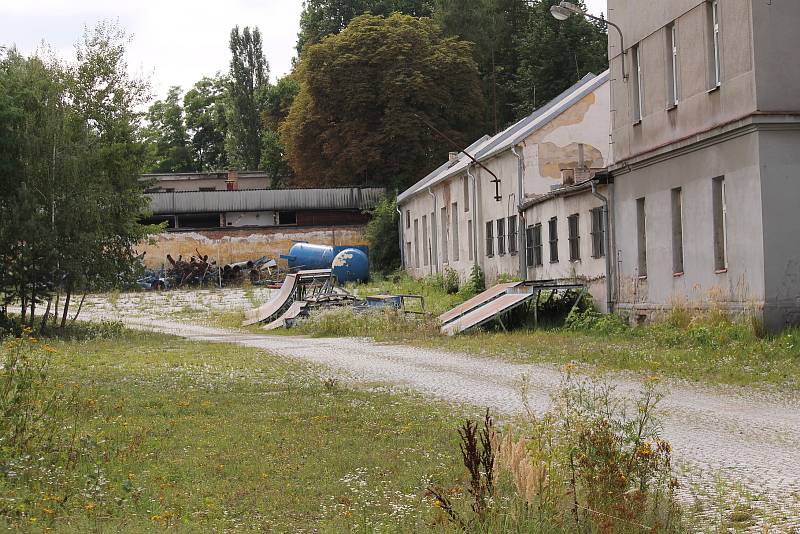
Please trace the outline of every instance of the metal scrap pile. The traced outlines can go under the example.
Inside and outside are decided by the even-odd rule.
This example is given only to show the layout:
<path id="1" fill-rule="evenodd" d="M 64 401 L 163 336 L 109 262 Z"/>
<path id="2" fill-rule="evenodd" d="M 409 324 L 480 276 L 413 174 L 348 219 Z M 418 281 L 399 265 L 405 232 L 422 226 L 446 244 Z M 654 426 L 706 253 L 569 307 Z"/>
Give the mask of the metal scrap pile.
<path id="1" fill-rule="evenodd" d="M 282 279 L 285 273 L 280 272 L 276 261 L 265 256 L 258 259 L 228 264 L 220 268 L 215 261 L 210 261 L 208 255 L 201 254 L 197 249 L 197 256 L 192 256 L 187 262 L 181 255 L 176 259 L 168 254 L 167 259 L 170 265 L 166 272 L 165 282 L 156 287 L 154 284 L 153 289 L 162 289 L 166 287 L 178 287 L 204 285 L 220 286 L 241 283 L 249 279 L 252 284 L 268 284 Z"/>

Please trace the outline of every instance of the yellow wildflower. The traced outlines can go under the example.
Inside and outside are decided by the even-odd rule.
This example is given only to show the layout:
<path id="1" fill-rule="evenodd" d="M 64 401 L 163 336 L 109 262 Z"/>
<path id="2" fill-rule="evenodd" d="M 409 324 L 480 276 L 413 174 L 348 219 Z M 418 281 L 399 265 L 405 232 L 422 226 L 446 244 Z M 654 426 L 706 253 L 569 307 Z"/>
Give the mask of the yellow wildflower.
<path id="1" fill-rule="evenodd" d="M 44 350 L 49 353 L 56 353 L 59 351 L 53 347 L 49 345 L 44 345 Z"/>
<path id="2" fill-rule="evenodd" d="M 84 508 L 87 512 L 91 512 L 96 508 L 96 504 L 92 502 L 88 502 L 84 507 Z"/>

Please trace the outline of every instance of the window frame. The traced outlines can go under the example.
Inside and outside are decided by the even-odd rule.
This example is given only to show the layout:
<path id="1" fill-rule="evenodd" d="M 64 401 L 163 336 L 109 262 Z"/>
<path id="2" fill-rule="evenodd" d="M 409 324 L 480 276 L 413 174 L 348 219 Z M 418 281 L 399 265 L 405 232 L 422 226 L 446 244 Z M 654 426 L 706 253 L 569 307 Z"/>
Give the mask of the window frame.
<path id="1" fill-rule="evenodd" d="M 605 208 L 601 206 L 590 209 L 591 229 L 590 233 L 592 244 L 592 258 L 598 259 L 605 257 L 606 239 L 606 225 L 604 213 Z"/>
<path id="2" fill-rule="evenodd" d="M 568 224 L 569 258 L 571 262 L 577 262 L 581 261 L 580 246 L 580 213 L 575 213 L 567 216 Z"/>
<path id="3" fill-rule="evenodd" d="M 646 205 L 646 197 L 641 197 L 636 199 L 637 238 L 637 268 L 639 278 L 646 278 L 648 273 L 647 264 L 647 228 Z"/>
<path id="4" fill-rule="evenodd" d="M 684 227 L 683 220 L 683 192 L 681 187 L 671 189 L 672 243 L 672 267 L 674 276 L 679 276 L 684 274 L 685 263 L 683 237 L 683 231 Z"/>
<path id="5" fill-rule="evenodd" d="M 506 237 L 505 218 L 501 218 L 496 220 L 497 230 L 497 252 L 498 256 L 505 256 L 506 252 Z"/>
<path id="6" fill-rule="evenodd" d="M 558 244 L 558 217 L 551 217 L 548 221 L 548 238 L 550 263 L 559 263 Z"/>
<path id="7" fill-rule="evenodd" d="M 509 254 L 513 256 L 517 255 L 518 251 L 518 219 L 517 215 L 512 215 L 507 217 L 508 243 L 508 248 Z"/>
<path id="8" fill-rule="evenodd" d="M 633 112 L 633 124 L 635 125 L 641 123 L 643 116 L 643 92 L 642 81 L 641 54 L 640 43 L 636 43 L 631 49 L 634 72 L 633 88 L 634 94 L 632 114 Z"/>
<path id="9" fill-rule="evenodd" d="M 679 64 L 677 27 L 675 21 L 666 26 L 667 34 L 667 57 L 668 61 L 667 74 L 668 78 L 667 89 L 667 109 L 673 109 L 678 106 L 680 98 L 679 95 Z"/>
<path id="10" fill-rule="evenodd" d="M 715 272 L 720 273 L 727 272 L 729 264 L 729 242 L 727 232 L 727 200 L 726 181 L 723 175 L 712 180 L 712 205 Z"/>
<path id="11" fill-rule="evenodd" d="M 486 232 L 485 239 L 486 257 L 494 257 L 494 221 L 487 221 L 485 224 Z"/>

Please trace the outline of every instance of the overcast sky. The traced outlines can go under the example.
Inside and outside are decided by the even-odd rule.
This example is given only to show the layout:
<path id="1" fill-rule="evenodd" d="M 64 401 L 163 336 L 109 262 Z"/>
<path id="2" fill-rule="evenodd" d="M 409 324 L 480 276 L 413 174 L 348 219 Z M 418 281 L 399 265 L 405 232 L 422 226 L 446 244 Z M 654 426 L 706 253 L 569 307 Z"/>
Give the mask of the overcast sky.
<path id="1" fill-rule="evenodd" d="M 117 20 L 134 39 L 129 47 L 129 63 L 133 71 L 150 79 L 155 97 L 164 97 L 169 86 L 180 85 L 185 90 L 202 77 L 227 70 L 229 61 L 228 40 L 230 30 L 234 25 L 259 27 L 264 41 L 265 54 L 270 64 L 272 81 L 290 71 L 303 0 L 0 0 L 0 45 L 14 44 L 25 53 L 33 52 L 44 40 L 66 59 L 74 56 L 73 46 L 82 34 L 84 25 L 91 27 L 103 19 Z M 588 11 L 597 14 L 606 10 L 606 0 L 587 0 Z"/>

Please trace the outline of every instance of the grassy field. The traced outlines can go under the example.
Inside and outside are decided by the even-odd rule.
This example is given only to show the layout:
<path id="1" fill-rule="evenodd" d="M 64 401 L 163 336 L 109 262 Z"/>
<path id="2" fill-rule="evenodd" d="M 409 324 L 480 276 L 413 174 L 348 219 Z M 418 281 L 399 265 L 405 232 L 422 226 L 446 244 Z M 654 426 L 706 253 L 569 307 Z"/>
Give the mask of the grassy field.
<path id="1" fill-rule="evenodd" d="M 299 328 L 285 333 L 318 336 L 372 336 L 380 341 L 404 343 L 456 351 L 526 363 L 571 363 L 602 371 L 631 371 L 647 375 L 655 373 L 707 383 L 774 387 L 790 391 L 800 390 L 800 330 L 794 329 L 775 336 L 763 336 L 751 322 L 737 322 L 719 312 L 691 318 L 684 310 L 673 310 L 661 324 L 631 328 L 618 321 L 591 318 L 570 328 L 556 327 L 536 330 L 524 327 L 509 332 L 495 331 L 476 332 L 451 338 L 439 335 L 435 319 L 406 318 L 391 313 L 355 316 L 347 311 L 324 312 Z M 468 295 L 447 294 L 435 284 L 415 281 L 402 277 L 396 281 L 380 280 L 356 289 L 360 296 L 379 293 L 413 293 L 425 295 L 427 312 L 435 316 L 464 300 Z"/>
<path id="2" fill-rule="evenodd" d="M 57 413 L 47 417 L 57 420 L 65 446 L 51 458 L 15 457 L 4 447 L 0 488 L 0 524 L 11 529 L 34 532 L 263 531 L 285 532 L 420 531 L 431 518 L 432 502 L 423 495 L 427 483 L 458 478 L 457 419 L 450 410 L 404 394 L 349 388 L 315 369 L 239 346 L 188 342 L 170 336 L 114 331 L 107 339 L 48 342 L 46 356 L 51 359 L 47 388 L 71 393 L 63 398 Z M 4 356 L 11 350 L 14 341 L 4 344 Z M 41 340 L 32 349 L 41 351 Z"/>

